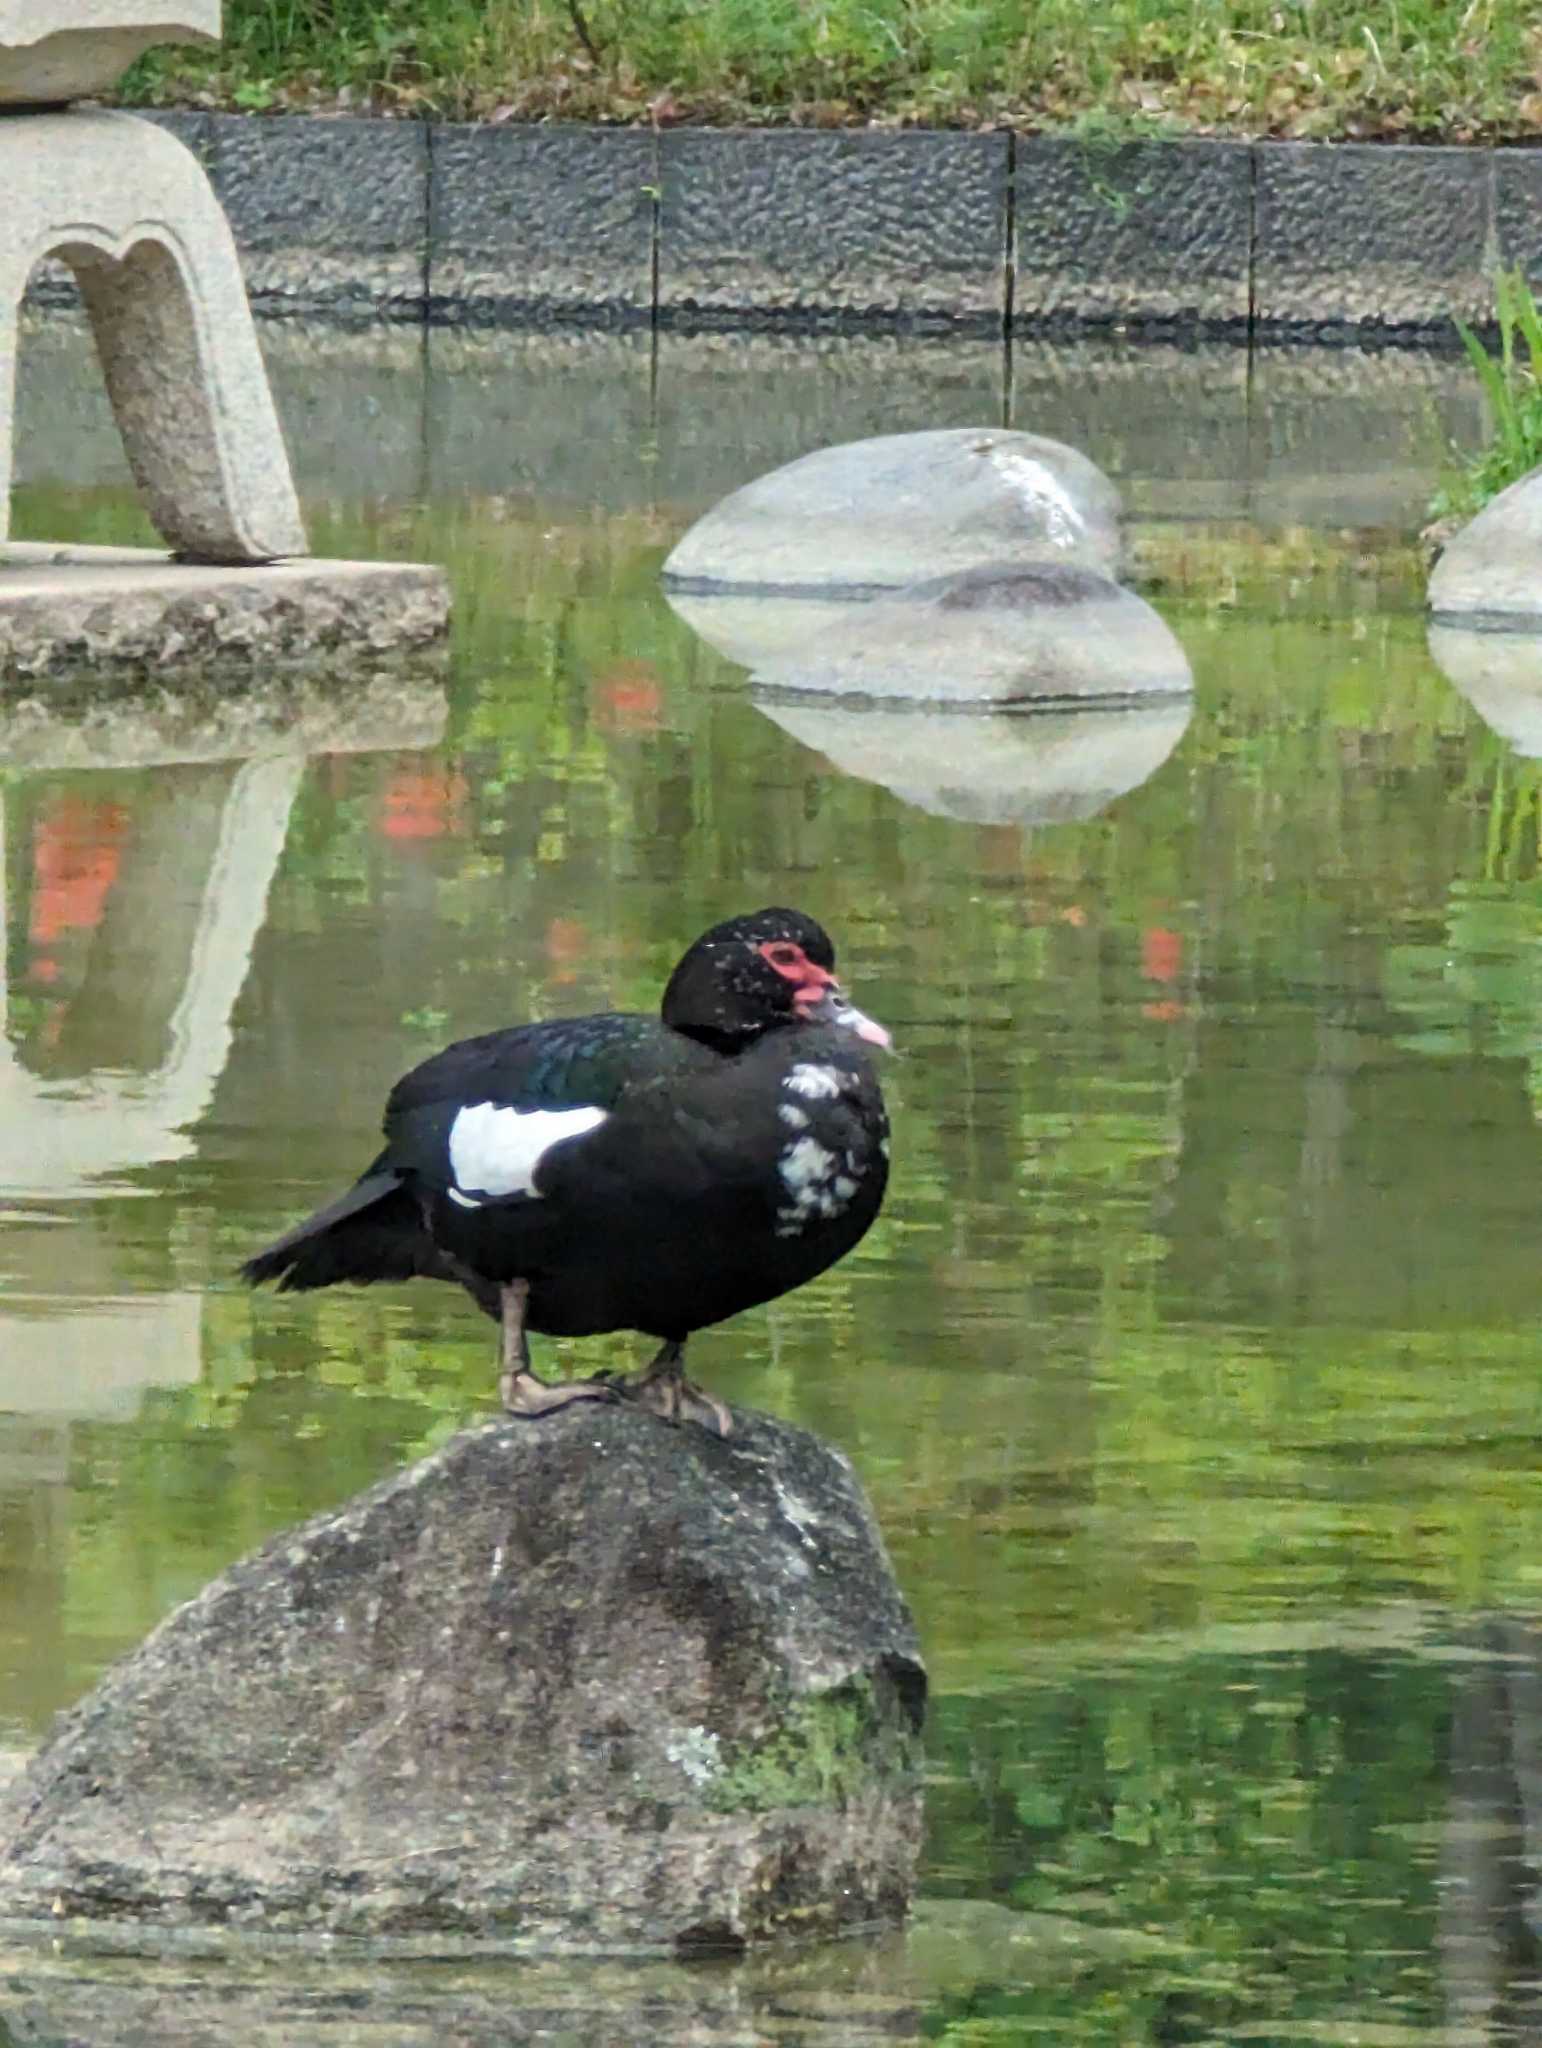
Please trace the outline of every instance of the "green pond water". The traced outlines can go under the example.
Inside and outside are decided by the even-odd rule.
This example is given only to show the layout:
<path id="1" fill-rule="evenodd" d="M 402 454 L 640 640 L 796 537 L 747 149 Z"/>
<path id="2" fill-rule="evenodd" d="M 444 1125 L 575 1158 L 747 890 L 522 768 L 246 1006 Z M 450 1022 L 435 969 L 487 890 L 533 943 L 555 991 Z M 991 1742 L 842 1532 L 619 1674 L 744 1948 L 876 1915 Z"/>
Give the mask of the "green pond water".
<path id="1" fill-rule="evenodd" d="M 1137 535 L 1148 593 L 1182 640 L 1197 679 L 1192 719 L 1131 751 L 1153 772 L 1089 816 L 1073 792 L 1075 740 L 1020 741 L 1042 823 L 972 821 L 968 761 L 950 777 L 952 816 L 874 746 L 854 775 L 812 724 L 796 739 L 665 605 L 656 570 L 706 495 L 605 493 L 603 464 L 585 492 L 372 497 L 351 472 L 309 489 L 318 546 L 444 560 L 457 602 L 449 669 L 365 706 L 332 749 L 84 767 L 75 713 L 35 722 L 2 771 L 5 1007 L 0 1132 L 0 1735 L 17 1752 L 170 1608 L 271 1531 L 347 1496 L 493 1406 L 492 1329 L 454 1290 L 427 1285 L 276 1300 L 236 1286 L 236 1262 L 366 1162 L 389 1081 L 444 1040 L 528 1017 L 650 1004 L 684 941 L 730 910 L 789 900 L 827 922 L 855 999 L 893 1029 L 894 1178 L 885 1215 L 858 1253 L 813 1287 L 694 1340 L 694 1371 L 718 1392 L 816 1428 L 855 1457 L 915 1611 L 932 1673 L 928 1852 L 914 1931 L 733 1969 L 214 1967 L 0 1954 L 0 2041 L 468 2042 L 1416 2043 L 1532 2040 L 1542 1997 L 1531 1867 L 1542 1766 L 1542 1484 L 1542 888 L 1538 767 L 1488 726 L 1430 657 L 1404 501 L 1379 526 L 1185 518 L 1177 487 Z M 22 533 L 138 537 L 137 514 L 112 476 L 38 476 L 18 494 Z M 548 1371 L 640 1355 L 621 1337 L 543 1350 Z M 1433 478 L 1438 438 L 1417 406 L 1398 472 Z M 1167 417 L 1178 450 L 1209 414 Z"/>

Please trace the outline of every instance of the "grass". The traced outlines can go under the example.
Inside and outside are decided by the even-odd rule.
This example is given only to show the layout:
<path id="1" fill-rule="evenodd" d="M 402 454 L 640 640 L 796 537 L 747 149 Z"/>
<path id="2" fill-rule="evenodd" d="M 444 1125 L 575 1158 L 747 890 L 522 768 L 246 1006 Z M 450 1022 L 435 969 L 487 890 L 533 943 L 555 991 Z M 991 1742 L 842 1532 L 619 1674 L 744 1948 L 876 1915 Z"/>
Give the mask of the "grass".
<path id="1" fill-rule="evenodd" d="M 1430 506 L 1432 519 L 1439 523 L 1462 523 L 1502 490 L 1542 464 L 1542 315 L 1521 270 L 1499 272 L 1495 281 L 1499 350 L 1494 356 L 1461 320 L 1456 322 L 1464 346 L 1481 384 L 1490 426 L 1490 439 L 1477 454 L 1457 461 Z"/>
<path id="2" fill-rule="evenodd" d="M 843 0 L 409 0 L 226 0 L 223 50 L 157 52 L 136 67 L 125 94 L 131 101 L 273 109 L 334 108 L 477 118 L 979 126 L 1391 139 L 1542 139 L 1542 24 L 1533 0 Z"/>

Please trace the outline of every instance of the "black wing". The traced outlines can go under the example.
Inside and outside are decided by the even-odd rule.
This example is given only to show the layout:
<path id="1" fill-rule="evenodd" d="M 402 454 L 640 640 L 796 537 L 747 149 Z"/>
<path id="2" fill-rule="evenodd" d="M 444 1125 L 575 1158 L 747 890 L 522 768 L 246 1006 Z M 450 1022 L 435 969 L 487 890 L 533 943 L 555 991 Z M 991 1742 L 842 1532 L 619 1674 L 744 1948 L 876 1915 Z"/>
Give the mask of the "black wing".
<path id="1" fill-rule="evenodd" d="M 484 1102 L 522 1110 L 613 1106 L 633 1074 L 638 1057 L 654 1052 L 668 1036 L 657 1019 L 638 1014 L 605 1013 L 581 1018 L 553 1020 L 458 1041 L 421 1063 L 396 1083 L 388 1099 L 383 1123 L 386 1135 L 414 1112 L 426 1108 Z"/>
<path id="2" fill-rule="evenodd" d="M 463 1041 L 428 1059 L 396 1085 L 385 1110 L 386 1162 L 424 1189 L 447 1194 L 457 1187 L 451 1151 L 484 1109 L 499 1112 L 595 1113 L 591 1124 L 580 1122 L 568 1138 L 553 1132 L 545 1148 L 523 1154 L 544 1164 L 551 1150 L 581 1145 L 590 1130 L 616 1107 L 624 1094 L 684 1064 L 713 1058 L 647 1016 L 609 1013 L 532 1025 Z M 510 1186 L 493 1175 L 472 1180 L 459 1193 L 516 1205 L 531 1198 L 529 1183 Z M 506 1137 L 516 1155 L 526 1146 L 540 1148 L 545 1133 L 535 1129 L 526 1137 L 506 1130 L 491 1146 L 496 1153 Z"/>
<path id="3" fill-rule="evenodd" d="M 353 1187 L 244 1263 L 243 1274 L 253 1285 L 275 1280 L 282 1290 L 317 1288 L 339 1281 L 399 1280 L 419 1275 L 467 1280 L 463 1270 L 451 1268 L 428 1232 L 415 1185 L 443 1193 L 451 1184 L 448 1138 L 456 1116 L 465 1105 L 487 1102 L 517 1109 L 611 1108 L 628 1083 L 638 1058 L 650 1065 L 668 1058 L 667 1034 L 654 1018 L 611 1014 L 525 1026 L 457 1042 L 411 1070 L 392 1090 L 385 1113 L 386 1147 Z M 496 1313 L 496 1291 L 481 1305 Z"/>

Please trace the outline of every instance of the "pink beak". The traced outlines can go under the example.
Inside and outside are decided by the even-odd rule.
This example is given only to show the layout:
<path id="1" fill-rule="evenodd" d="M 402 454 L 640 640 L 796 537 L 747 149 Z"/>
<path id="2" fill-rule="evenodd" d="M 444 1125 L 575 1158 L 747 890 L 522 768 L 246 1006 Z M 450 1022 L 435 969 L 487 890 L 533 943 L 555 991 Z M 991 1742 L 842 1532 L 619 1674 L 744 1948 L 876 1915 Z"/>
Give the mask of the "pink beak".
<path id="1" fill-rule="evenodd" d="M 885 1050 L 893 1048 L 891 1036 L 885 1027 L 849 1003 L 839 985 L 832 980 L 825 986 L 807 996 L 801 990 L 797 999 L 808 1019 L 854 1032 L 861 1039 Z"/>

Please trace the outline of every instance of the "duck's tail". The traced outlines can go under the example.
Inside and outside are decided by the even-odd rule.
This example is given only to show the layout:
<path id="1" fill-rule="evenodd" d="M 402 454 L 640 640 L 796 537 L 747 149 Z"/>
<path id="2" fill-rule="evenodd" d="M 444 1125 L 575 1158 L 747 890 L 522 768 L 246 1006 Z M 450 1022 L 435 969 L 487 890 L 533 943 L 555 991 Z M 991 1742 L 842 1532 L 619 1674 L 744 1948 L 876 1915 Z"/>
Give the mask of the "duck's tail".
<path id="1" fill-rule="evenodd" d="M 343 1281 L 366 1282 L 407 1279 L 419 1274 L 443 1272 L 439 1255 L 426 1233 L 419 1208 L 399 1174 L 376 1164 L 353 1187 L 244 1262 L 240 1272 L 253 1287 L 273 1280 L 281 1291 L 311 1290 Z"/>

